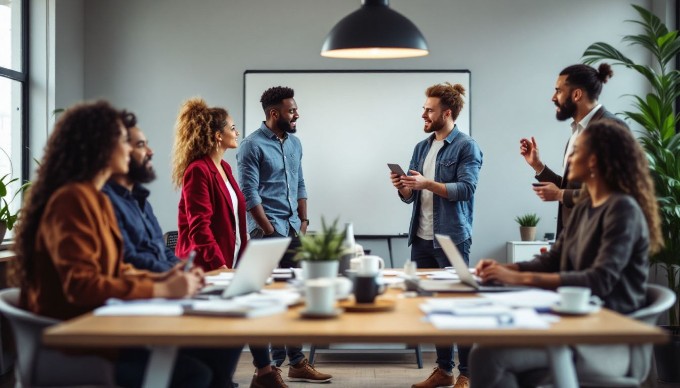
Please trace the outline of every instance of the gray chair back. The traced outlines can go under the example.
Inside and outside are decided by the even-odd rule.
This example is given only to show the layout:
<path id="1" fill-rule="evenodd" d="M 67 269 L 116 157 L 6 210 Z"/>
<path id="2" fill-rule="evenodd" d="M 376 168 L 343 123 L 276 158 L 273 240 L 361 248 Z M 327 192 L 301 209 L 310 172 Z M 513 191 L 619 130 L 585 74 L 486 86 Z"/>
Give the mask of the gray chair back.
<path id="1" fill-rule="evenodd" d="M 23 387 L 34 387 L 47 386 L 51 387 L 102 386 L 108 387 L 115 386 L 114 367 L 112 363 L 102 358 L 94 356 L 67 355 L 57 350 L 47 348 L 42 345 L 42 336 L 44 329 L 60 322 L 55 319 L 39 316 L 18 307 L 19 295 L 19 288 L 11 288 L 0 291 L 0 312 L 9 322 L 14 335 L 17 352 L 17 377 Z"/>

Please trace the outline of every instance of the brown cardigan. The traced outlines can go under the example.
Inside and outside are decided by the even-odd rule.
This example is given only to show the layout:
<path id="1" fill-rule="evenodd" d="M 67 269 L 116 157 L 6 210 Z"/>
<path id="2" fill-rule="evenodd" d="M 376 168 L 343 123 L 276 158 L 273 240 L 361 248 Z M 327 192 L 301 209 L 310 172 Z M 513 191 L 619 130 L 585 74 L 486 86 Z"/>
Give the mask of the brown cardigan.
<path id="1" fill-rule="evenodd" d="M 134 271 L 133 267 L 122 262 L 123 245 L 117 222 L 109 199 L 90 183 L 71 183 L 60 188 L 50 198 L 43 213 L 36 237 L 34 258 L 36 275 L 35 282 L 22 291 L 22 297 L 27 309 L 41 315 L 63 320 L 72 318 L 90 311 L 104 304 L 108 298 L 131 299 L 151 298 L 153 293 L 153 281 L 140 272 L 126 276 L 125 271 Z"/>

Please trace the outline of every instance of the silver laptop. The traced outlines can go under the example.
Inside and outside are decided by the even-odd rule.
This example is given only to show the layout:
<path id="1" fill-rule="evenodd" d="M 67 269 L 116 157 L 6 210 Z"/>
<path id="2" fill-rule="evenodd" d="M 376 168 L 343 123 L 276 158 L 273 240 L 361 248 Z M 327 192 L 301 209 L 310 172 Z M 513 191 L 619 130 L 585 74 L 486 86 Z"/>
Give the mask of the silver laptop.
<path id="1" fill-rule="evenodd" d="M 419 283 L 419 288 L 424 291 L 431 292 L 494 292 L 515 291 L 525 289 L 528 287 L 522 286 L 492 285 L 483 285 L 478 282 L 469 271 L 468 267 L 457 248 L 449 236 L 437 234 L 435 236 L 452 266 L 455 269 L 460 281 L 422 280 Z"/>
<path id="2" fill-rule="evenodd" d="M 251 239 L 248 244 L 238 263 L 232 279 L 228 285 L 224 286 L 208 286 L 199 292 L 199 297 L 213 294 L 217 291 L 221 291 L 221 298 L 229 298 L 250 293 L 259 291 L 266 285 L 267 281 L 285 253 L 292 239 L 287 237 L 285 238 Z"/>

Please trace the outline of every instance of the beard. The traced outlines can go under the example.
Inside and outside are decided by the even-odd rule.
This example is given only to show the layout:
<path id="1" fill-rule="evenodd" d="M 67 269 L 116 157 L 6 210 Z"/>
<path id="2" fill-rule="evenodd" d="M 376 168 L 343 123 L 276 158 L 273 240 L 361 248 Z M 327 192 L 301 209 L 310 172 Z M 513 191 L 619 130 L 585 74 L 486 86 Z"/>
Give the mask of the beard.
<path id="1" fill-rule="evenodd" d="M 155 180 L 156 176 L 155 172 L 152 166 L 149 166 L 149 162 L 151 161 L 151 157 L 146 157 L 142 163 L 138 163 L 135 159 L 130 159 L 128 176 L 134 183 L 148 183 Z"/>
<path id="2" fill-rule="evenodd" d="M 277 121 L 277 127 L 287 133 L 292 133 L 290 134 L 296 133 L 297 130 L 291 126 L 291 122 L 285 120 L 281 118 L 280 117 Z"/>
<path id="3" fill-rule="evenodd" d="M 556 116 L 557 120 L 562 121 L 568 120 L 568 119 L 573 117 L 575 113 L 577 108 L 571 97 L 567 97 L 569 98 L 564 102 L 565 103 L 560 105 L 556 103 L 555 105 L 560 109 L 556 112 Z"/>
<path id="4" fill-rule="evenodd" d="M 430 123 L 429 128 L 427 125 L 423 128 L 425 133 L 430 133 L 435 132 L 445 127 L 446 124 L 444 119 L 442 118 L 444 117 L 440 117 Z"/>

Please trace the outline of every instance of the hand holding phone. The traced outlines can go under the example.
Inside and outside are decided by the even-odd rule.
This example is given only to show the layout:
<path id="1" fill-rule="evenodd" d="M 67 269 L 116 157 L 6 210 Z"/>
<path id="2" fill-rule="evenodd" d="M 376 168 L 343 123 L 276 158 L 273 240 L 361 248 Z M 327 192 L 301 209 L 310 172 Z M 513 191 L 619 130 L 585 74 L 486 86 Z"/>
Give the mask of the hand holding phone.
<path id="1" fill-rule="evenodd" d="M 184 272 L 190 272 L 194 265 L 194 261 L 196 256 L 196 251 L 194 250 L 192 250 L 189 254 L 184 267 Z"/>
<path id="2" fill-rule="evenodd" d="M 402 168 L 397 164 L 387 163 L 387 165 L 392 172 L 400 176 L 406 176 L 406 174 Z"/>

